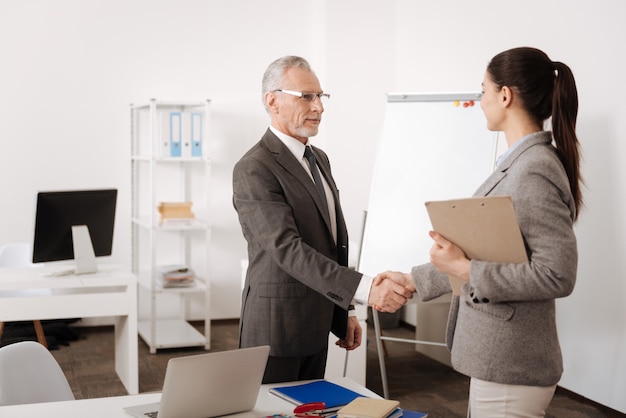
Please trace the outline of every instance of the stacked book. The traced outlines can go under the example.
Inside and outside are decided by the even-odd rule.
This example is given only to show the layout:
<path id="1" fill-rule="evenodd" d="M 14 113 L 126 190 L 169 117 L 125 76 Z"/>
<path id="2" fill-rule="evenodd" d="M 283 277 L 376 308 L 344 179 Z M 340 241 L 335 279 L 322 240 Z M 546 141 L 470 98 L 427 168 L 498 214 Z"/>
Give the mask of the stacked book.
<path id="1" fill-rule="evenodd" d="M 168 265 L 159 267 L 159 280 L 163 288 L 183 288 L 195 286 L 195 274 L 193 270 L 182 265 Z"/>
<path id="2" fill-rule="evenodd" d="M 183 224 L 185 225 L 193 223 L 195 216 L 191 209 L 192 202 L 161 202 L 158 206 L 158 210 L 160 214 L 160 224 L 165 225 L 178 225 Z"/>
<path id="3" fill-rule="evenodd" d="M 355 399 L 338 411 L 337 418 L 423 418 L 427 417 L 428 413 L 407 410 L 400 407 L 399 401 L 393 400 L 368 398 L 366 397 L 361 397 Z"/>
<path id="4" fill-rule="evenodd" d="M 379 399 L 360 397 L 355 399 L 340 409 L 338 411 L 337 418 L 398 418 L 403 416 L 403 412 L 399 407 L 399 402 L 395 400 Z"/>

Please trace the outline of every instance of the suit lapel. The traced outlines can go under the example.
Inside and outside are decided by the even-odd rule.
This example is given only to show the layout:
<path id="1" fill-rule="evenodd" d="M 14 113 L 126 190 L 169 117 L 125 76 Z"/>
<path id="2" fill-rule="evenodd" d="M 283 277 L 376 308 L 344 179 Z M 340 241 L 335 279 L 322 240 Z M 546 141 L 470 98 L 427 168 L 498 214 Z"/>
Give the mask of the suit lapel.
<path id="1" fill-rule="evenodd" d="M 533 146 L 538 144 L 542 144 L 551 142 L 551 133 L 547 131 L 531 134 L 532 137 L 525 139 L 523 143 L 519 144 L 516 149 L 502 161 L 500 163 L 497 168 L 485 181 L 478 189 L 474 195 L 475 196 L 487 196 L 499 182 L 506 177 L 506 172 L 517 159 L 521 155 L 527 150 Z"/>
<path id="2" fill-rule="evenodd" d="M 487 196 L 495 187 L 502 179 L 506 177 L 506 173 L 505 170 L 497 170 L 492 173 L 483 183 L 477 190 L 474 194 L 474 196 Z"/>
<path id="3" fill-rule="evenodd" d="M 311 196 L 315 202 L 317 208 L 322 215 L 329 232 L 331 231 L 330 218 L 326 206 L 309 175 L 299 162 L 285 145 L 268 129 L 262 140 L 270 152 L 275 155 L 277 163 L 293 176 Z M 335 183 L 328 180 L 328 175 L 325 164 L 319 164 L 322 168 L 322 173 L 330 185 Z M 316 158 L 320 155 L 314 150 Z M 335 202 L 337 202 L 337 196 L 335 196 Z M 335 194 L 335 190 L 333 190 L 333 195 Z"/>

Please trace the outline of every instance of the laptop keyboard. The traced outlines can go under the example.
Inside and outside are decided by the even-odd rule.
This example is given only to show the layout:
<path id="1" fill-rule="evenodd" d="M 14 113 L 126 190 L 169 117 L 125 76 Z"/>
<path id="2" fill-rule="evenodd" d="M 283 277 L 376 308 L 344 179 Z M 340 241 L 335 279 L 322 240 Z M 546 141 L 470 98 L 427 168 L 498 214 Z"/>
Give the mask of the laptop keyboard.
<path id="1" fill-rule="evenodd" d="M 148 412 L 144 414 L 146 417 L 151 418 L 157 418 L 158 412 L 156 411 L 152 412 Z"/>

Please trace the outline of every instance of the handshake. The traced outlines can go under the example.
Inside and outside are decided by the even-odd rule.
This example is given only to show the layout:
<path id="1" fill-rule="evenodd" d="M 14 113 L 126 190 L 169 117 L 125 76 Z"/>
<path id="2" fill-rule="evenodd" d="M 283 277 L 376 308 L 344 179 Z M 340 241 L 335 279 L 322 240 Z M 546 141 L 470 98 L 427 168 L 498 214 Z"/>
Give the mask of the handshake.
<path id="1" fill-rule="evenodd" d="M 368 301 L 369 305 L 381 312 L 395 312 L 411 298 L 416 290 L 411 274 L 387 271 L 376 276 L 373 280 Z M 465 281 L 470 281 L 470 261 L 459 247 L 447 240 L 437 232 L 432 231 L 428 234 L 435 241 L 430 251 L 430 261 L 438 271 L 461 279 Z"/>
<path id="2" fill-rule="evenodd" d="M 411 299 L 416 290 L 413 280 L 410 273 L 406 273 L 387 271 L 374 277 L 370 291 L 368 304 L 380 312 L 386 312 L 391 313 L 395 312 L 399 309 Z"/>

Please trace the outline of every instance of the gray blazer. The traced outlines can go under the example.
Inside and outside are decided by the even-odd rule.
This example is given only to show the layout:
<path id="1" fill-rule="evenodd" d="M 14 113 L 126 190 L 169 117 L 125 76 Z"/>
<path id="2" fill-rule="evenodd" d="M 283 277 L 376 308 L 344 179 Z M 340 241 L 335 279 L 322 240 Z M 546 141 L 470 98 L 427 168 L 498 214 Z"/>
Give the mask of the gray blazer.
<path id="1" fill-rule="evenodd" d="M 478 189 L 474 196 L 511 195 L 529 259 L 527 263 L 513 264 L 471 260 L 470 282 L 464 285 L 464 295 L 453 298 L 448 319 L 447 344 L 451 351 L 453 368 L 468 376 L 499 383 L 538 386 L 551 386 L 559 381 L 563 369 L 555 319 L 555 298 L 567 296 L 573 291 L 577 268 L 577 249 L 573 226 L 575 208 L 566 174 L 553 146 L 551 132 L 540 132 L 529 136 L 501 162 L 496 170 Z M 428 300 L 451 291 L 446 275 L 436 271 L 430 263 L 412 268 L 412 273 L 421 300 Z"/>
<path id="2" fill-rule="evenodd" d="M 327 210 L 309 175 L 285 145 L 268 129 L 262 139 L 246 153 L 233 168 L 233 201 L 248 247 L 249 264 L 243 291 L 240 327 L 240 347 L 270 344 L 272 356 L 303 356 L 317 353 L 327 346 L 329 331 L 344 339 L 347 325 L 347 310 L 361 279 L 361 274 L 347 268 L 348 256 L 348 234 L 339 201 L 339 193 L 332 177 L 327 155 L 318 148 L 312 147 L 322 173 L 332 190 L 336 205 L 337 231 L 337 245 L 333 239 Z"/>

